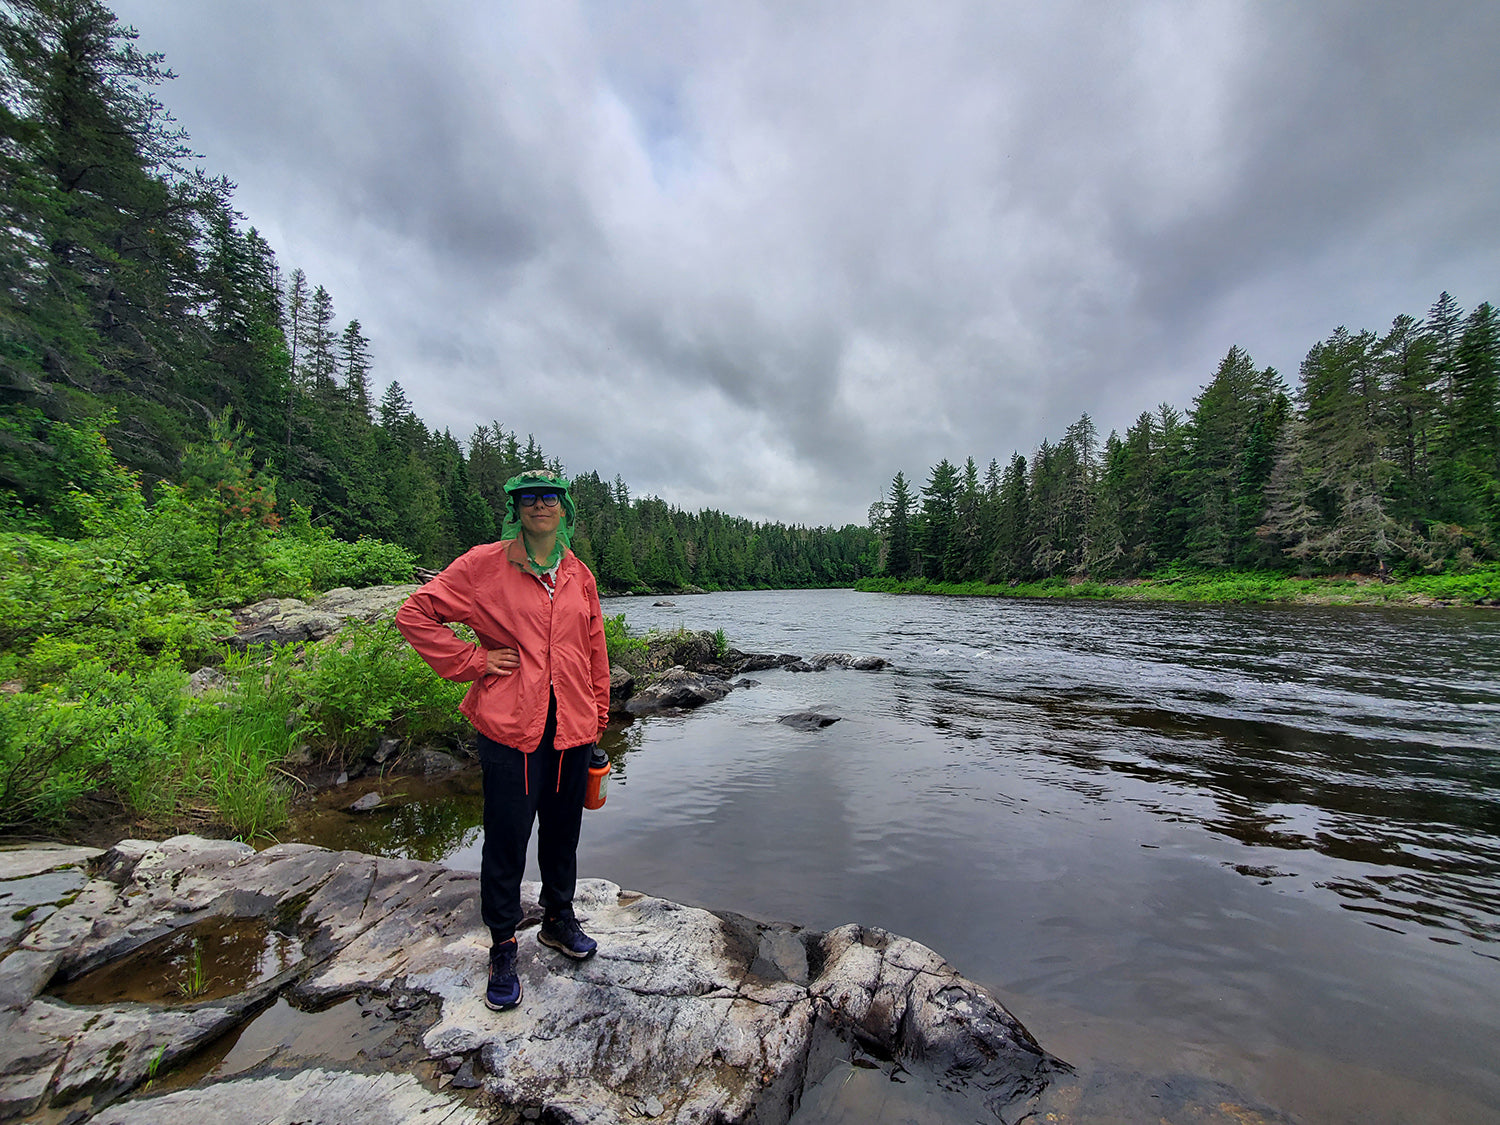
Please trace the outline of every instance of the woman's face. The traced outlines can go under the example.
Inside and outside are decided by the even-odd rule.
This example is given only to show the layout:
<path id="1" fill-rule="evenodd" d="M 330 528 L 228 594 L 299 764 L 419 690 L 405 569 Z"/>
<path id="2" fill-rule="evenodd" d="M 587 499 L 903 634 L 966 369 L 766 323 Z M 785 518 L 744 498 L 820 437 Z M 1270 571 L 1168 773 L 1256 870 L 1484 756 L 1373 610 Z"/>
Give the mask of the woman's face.
<path id="1" fill-rule="evenodd" d="M 558 529 L 564 513 L 559 494 L 554 490 L 539 489 L 534 492 L 529 491 L 518 495 L 517 502 L 521 525 L 525 531 L 534 536 L 544 536 L 555 534 Z M 539 497 L 535 503 L 528 506 L 522 502 L 522 496 L 535 495 Z M 558 497 L 558 502 L 550 505 L 542 498 L 548 495 Z"/>

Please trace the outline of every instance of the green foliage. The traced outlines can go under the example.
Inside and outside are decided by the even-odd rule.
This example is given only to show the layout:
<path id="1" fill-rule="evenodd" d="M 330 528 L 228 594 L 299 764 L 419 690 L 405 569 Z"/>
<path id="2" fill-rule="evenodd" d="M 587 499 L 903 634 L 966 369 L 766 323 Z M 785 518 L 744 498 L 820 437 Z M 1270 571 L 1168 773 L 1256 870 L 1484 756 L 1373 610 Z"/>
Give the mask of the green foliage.
<path id="1" fill-rule="evenodd" d="M 1500 604 L 1500 566 L 1491 565 L 1463 572 L 1431 575 L 1423 574 L 1404 579 L 1400 584 L 1402 588 L 1440 601 L 1452 601 L 1464 604 Z"/>
<path id="2" fill-rule="evenodd" d="M 175 755 L 174 731 L 185 706 L 185 676 L 180 667 L 169 663 L 138 674 L 113 673 L 100 660 L 89 660 L 74 666 L 62 680 L 37 691 L 0 696 L 0 831 L 57 823 L 79 797 L 108 784 L 132 807 L 148 812 L 159 803 L 154 782 Z"/>
<path id="3" fill-rule="evenodd" d="M 632 654 L 642 654 L 649 648 L 645 638 L 631 636 L 623 613 L 615 616 L 606 616 L 604 620 L 606 644 L 611 663 L 629 659 Z"/>
<path id="4" fill-rule="evenodd" d="M 300 596 L 345 586 L 354 588 L 411 581 L 417 558 L 414 553 L 393 543 L 365 536 L 352 543 L 338 539 L 325 529 L 311 527 L 306 508 L 294 505 L 291 519 L 269 546 L 266 567 L 266 589 L 282 596 Z"/>
<path id="5" fill-rule="evenodd" d="M 384 733 L 412 738 L 458 734 L 458 706 L 469 685 L 444 680 L 433 673 L 388 620 L 372 624 L 352 623 L 340 632 L 335 643 L 315 647 L 290 679 L 306 719 L 301 732 L 314 750 L 353 758 L 373 752 Z"/>
<path id="6" fill-rule="evenodd" d="M 188 957 L 177 986 L 178 994 L 186 999 L 195 999 L 205 993 L 210 986 L 210 978 L 204 966 L 201 941 L 195 937 L 191 942 Z M 148 1078 L 154 1077 L 157 1059 L 153 1059 L 152 1064 L 148 1066 Z"/>
<path id="7" fill-rule="evenodd" d="M 280 685 L 253 672 L 236 680 L 239 697 L 217 716 L 221 721 L 206 723 L 205 738 L 200 745 L 199 776 L 206 774 L 207 787 L 221 820 L 233 834 L 245 840 L 268 834 L 286 822 L 290 793 L 285 777 L 276 769 L 291 750 L 295 730 L 288 730 L 289 714 L 282 709 Z"/>
<path id="8" fill-rule="evenodd" d="M 98 659 L 114 669 L 142 669 L 158 661 L 202 663 L 215 652 L 214 638 L 229 631 L 227 616 L 202 610 L 181 585 L 144 580 L 145 564 L 137 549 L 117 538 L 72 541 L 34 535 L 0 533 L 0 645 L 17 655 L 22 678 L 33 686 L 54 680 L 81 660 Z"/>

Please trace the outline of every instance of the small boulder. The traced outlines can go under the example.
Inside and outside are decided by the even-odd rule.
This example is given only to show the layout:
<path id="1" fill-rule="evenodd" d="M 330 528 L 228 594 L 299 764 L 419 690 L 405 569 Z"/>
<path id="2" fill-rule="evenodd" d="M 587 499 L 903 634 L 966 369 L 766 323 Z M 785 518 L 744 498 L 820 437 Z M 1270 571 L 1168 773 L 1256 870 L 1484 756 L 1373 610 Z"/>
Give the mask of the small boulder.
<path id="1" fill-rule="evenodd" d="M 694 673 L 679 666 L 669 669 L 655 681 L 634 695 L 624 707 L 627 712 L 634 715 L 648 714 L 662 710 L 695 708 L 723 698 L 732 690 L 731 685 L 723 678 Z"/>
<path id="2" fill-rule="evenodd" d="M 382 796 L 377 792 L 371 791 L 358 798 L 347 807 L 346 811 L 353 813 L 364 813 L 372 811 L 380 807 L 382 803 Z"/>
<path id="3" fill-rule="evenodd" d="M 195 671 L 189 678 L 188 693 L 193 696 L 200 696 L 210 691 L 223 689 L 226 683 L 226 678 L 220 669 L 212 667 L 204 667 Z"/>
<path id="4" fill-rule="evenodd" d="M 443 751 L 428 748 L 421 751 L 422 773 L 429 775 L 455 772 L 464 768 L 463 763 L 453 756 Z"/>
<path id="5" fill-rule="evenodd" d="M 618 664 L 612 664 L 610 668 L 610 711 L 620 711 L 624 709 L 626 703 L 631 697 L 635 688 L 635 679 L 631 672 Z"/>

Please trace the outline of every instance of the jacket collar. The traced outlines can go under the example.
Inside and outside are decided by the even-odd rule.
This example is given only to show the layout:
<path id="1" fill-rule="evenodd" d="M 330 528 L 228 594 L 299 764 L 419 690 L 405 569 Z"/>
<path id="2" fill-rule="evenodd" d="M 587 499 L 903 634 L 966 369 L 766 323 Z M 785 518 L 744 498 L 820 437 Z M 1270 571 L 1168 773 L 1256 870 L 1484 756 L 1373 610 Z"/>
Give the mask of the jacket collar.
<path id="1" fill-rule="evenodd" d="M 523 538 L 519 535 L 515 538 L 504 542 L 508 561 L 522 570 L 530 572 L 529 561 Z M 572 553 L 570 549 L 565 546 L 559 561 L 558 574 L 560 578 L 565 568 L 565 563 Z"/>

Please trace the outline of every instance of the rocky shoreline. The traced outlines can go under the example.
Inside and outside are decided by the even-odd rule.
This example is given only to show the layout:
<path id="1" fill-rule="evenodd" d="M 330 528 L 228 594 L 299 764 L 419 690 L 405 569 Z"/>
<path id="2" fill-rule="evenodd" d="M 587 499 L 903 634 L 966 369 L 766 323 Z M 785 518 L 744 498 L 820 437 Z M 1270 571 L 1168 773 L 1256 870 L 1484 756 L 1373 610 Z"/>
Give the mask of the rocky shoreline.
<path id="1" fill-rule="evenodd" d="M 642 637 L 643 647 L 616 659 L 611 668 L 611 713 L 624 719 L 663 711 L 691 709 L 722 698 L 736 688 L 755 686 L 745 675 L 773 668 L 812 673 L 834 668 L 877 672 L 888 666 L 879 656 L 827 652 L 805 657 L 794 654 L 747 653 L 726 645 L 713 632 L 684 630 Z M 236 632 L 225 640 L 233 649 L 244 650 L 257 645 L 328 643 L 350 621 L 374 622 L 390 616 L 418 586 L 409 584 L 332 590 L 310 602 L 290 598 L 265 600 L 235 611 Z M 195 675 L 193 691 L 218 687 L 222 680 L 212 668 Z"/>
<path id="2" fill-rule="evenodd" d="M 575 965 L 528 940 L 537 915 L 535 883 L 525 887 L 521 1008 L 497 1016 L 481 1003 L 488 939 L 477 917 L 477 876 L 433 865 L 285 843 L 258 853 L 245 844 L 187 836 L 158 842 L 124 840 L 108 850 L 44 846 L 0 852 L 0 902 L 5 920 L 0 982 L 0 1119 L 141 1125 L 202 1122 L 548 1122 L 597 1125 L 647 1119 L 676 1123 L 787 1122 L 808 1090 L 843 1067 L 886 1067 L 897 1080 L 920 1080 L 1007 1123 L 1031 1113 L 1052 1077 L 1066 1072 L 998 1001 L 922 945 L 878 929 L 851 924 L 822 933 L 684 906 L 598 880 L 581 880 L 577 906 L 602 948 L 596 959 Z M 210 947 L 251 953 L 238 959 L 193 955 Z"/>

